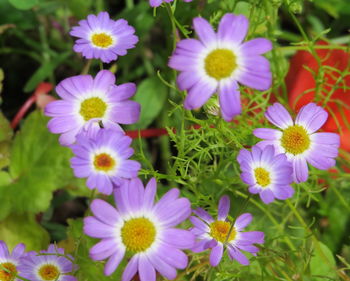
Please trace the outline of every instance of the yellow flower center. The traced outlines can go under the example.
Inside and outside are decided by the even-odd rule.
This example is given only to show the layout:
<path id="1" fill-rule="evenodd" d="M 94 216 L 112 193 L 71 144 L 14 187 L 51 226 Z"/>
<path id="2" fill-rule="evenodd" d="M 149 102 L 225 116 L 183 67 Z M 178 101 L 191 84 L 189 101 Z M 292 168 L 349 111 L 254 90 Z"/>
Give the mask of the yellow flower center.
<path id="1" fill-rule="evenodd" d="M 93 163 L 96 170 L 104 171 L 107 172 L 111 170 L 115 167 L 116 163 L 116 162 L 109 154 L 105 153 L 100 153 L 102 154 L 95 155 Z"/>
<path id="2" fill-rule="evenodd" d="M 50 281 L 58 279 L 59 275 L 60 275 L 60 271 L 57 266 L 50 264 L 46 264 L 42 266 L 41 266 L 38 272 L 40 277 L 44 280 Z"/>
<path id="3" fill-rule="evenodd" d="M 97 33 L 92 35 L 91 40 L 93 44 L 94 45 L 101 48 L 106 48 L 110 47 L 113 43 L 113 38 L 109 35 L 105 33 Z"/>
<path id="4" fill-rule="evenodd" d="M 218 80 L 220 80 L 229 77 L 236 68 L 237 67 L 235 54 L 230 50 L 226 49 L 216 49 L 209 53 L 205 59 L 205 70 L 208 75 Z"/>
<path id="5" fill-rule="evenodd" d="M 104 115 L 106 111 L 107 107 L 107 105 L 101 98 L 97 97 L 93 97 L 86 99 L 81 103 L 80 110 L 79 112 L 86 122 L 93 118 L 102 118 Z"/>
<path id="6" fill-rule="evenodd" d="M 229 236 L 229 230 L 230 232 L 231 225 L 229 222 L 223 221 L 216 221 L 210 224 L 210 235 L 216 240 L 223 243 L 227 241 L 227 242 L 231 241 L 235 239 L 236 233 L 235 229 L 233 226 L 230 234 Z"/>
<path id="7" fill-rule="evenodd" d="M 15 265 L 14 264 L 9 262 L 5 262 L 0 264 L 0 281 L 12 281 L 14 280 L 17 273 L 17 269 Z"/>
<path id="8" fill-rule="evenodd" d="M 268 186 L 271 182 L 270 174 L 266 169 L 259 167 L 254 169 L 254 173 L 256 181 L 260 186 L 264 187 Z"/>
<path id="9" fill-rule="evenodd" d="M 141 252 L 145 251 L 152 245 L 155 240 L 156 234 L 156 229 L 153 223 L 147 218 L 142 217 L 140 218 L 134 218 L 129 220 L 125 222 L 121 230 L 121 235 L 123 244 L 125 245 L 128 251 L 135 252 Z"/>
<path id="10" fill-rule="evenodd" d="M 301 154 L 302 153 L 310 147 L 310 142 L 311 144 L 310 138 L 305 128 L 299 125 L 295 125 L 289 127 L 283 131 L 283 134 L 281 140 L 281 144 L 285 151 L 295 155 Z"/>

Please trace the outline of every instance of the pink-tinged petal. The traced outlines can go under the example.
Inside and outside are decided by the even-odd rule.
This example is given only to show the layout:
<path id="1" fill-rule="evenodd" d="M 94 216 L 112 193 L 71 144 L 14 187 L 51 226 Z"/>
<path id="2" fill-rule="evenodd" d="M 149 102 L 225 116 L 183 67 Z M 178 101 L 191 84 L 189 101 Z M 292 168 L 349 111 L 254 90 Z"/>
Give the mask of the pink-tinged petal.
<path id="1" fill-rule="evenodd" d="M 145 189 L 144 196 L 143 205 L 146 210 L 150 210 L 153 207 L 155 195 L 157 190 L 157 184 L 155 178 L 151 178 L 147 184 Z"/>
<path id="2" fill-rule="evenodd" d="M 232 247 L 229 247 L 228 249 L 229 253 L 229 257 L 236 260 L 241 264 L 246 266 L 250 264 L 250 263 L 246 256 L 239 251 L 239 250 Z"/>
<path id="3" fill-rule="evenodd" d="M 225 195 L 226 196 L 222 196 L 220 199 L 218 207 L 218 220 L 225 220 L 227 218 L 230 208 L 230 201 L 229 197 Z"/>
<path id="4" fill-rule="evenodd" d="M 242 44 L 241 46 L 241 50 L 244 54 L 246 56 L 251 56 L 260 55 L 272 50 L 272 42 L 269 40 L 265 38 L 256 38 Z"/>
<path id="5" fill-rule="evenodd" d="M 114 74 L 108 70 L 102 70 L 98 72 L 94 80 L 94 84 L 93 89 L 96 90 L 103 92 L 107 92 L 111 86 L 115 84 L 116 79 Z"/>
<path id="6" fill-rule="evenodd" d="M 212 250 L 210 254 L 210 262 L 211 266 L 217 266 L 220 262 L 222 258 L 223 252 L 223 245 L 222 243 L 218 243 Z"/>
<path id="7" fill-rule="evenodd" d="M 153 7 L 157 7 L 161 5 L 163 0 L 150 0 L 150 6 Z"/>
<path id="8" fill-rule="evenodd" d="M 142 281 L 155 281 L 156 279 L 156 275 L 155 268 L 154 268 L 146 255 L 140 255 L 139 257 L 139 261 L 138 268 L 140 279 Z"/>
<path id="9" fill-rule="evenodd" d="M 235 220 L 234 226 L 237 231 L 241 231 L 242 230 L 248 225 L 251 223 L 253 217 L 252 216 L 250 213 L 245 213 L 241 215 Z"/>
<path id="10" fill-rule="evenodd" d="M 323 126 L 323 125 L 326 121 L 328 117 L 328 113 L 321 107 L 313 103 L 309 103 L 301 108 L 296 118 L 296 119 L 295 123 L 304 127 L 310 134 L 315 132 Z"/>
<path id="11" fill-rule="evenodd" d="M 233 81 L 232 82 L 223 84 L 223 83 L 220 85 L 219 100 L 222 116 L 225 121 L 230 122 L 234 117 L 242 113 L 242 108 L 240 98 L 240 93 L 239 91 L 237 82 Z"/>
<path id="12" fill-rule="evenodd" d="M 269 189 L 265 188 L 267 189 L 262 190 L 260 193 L 260 197 L 262 201 L 266 204 L 268 204 L 274 201 L 274 196 L 273 192 Z"/>
<path id="13" fill-rule="evenodd" d="M 139 255 L 134 255 L 129 262 L 126 267 L 123 273 L 122 277 L 122 281 L 131 281 L 135 275 L 138 269 L 139 257 Z"/>
<path id="14" fill-rule="evenodd" d="M 175 279 L 177 274 L 176 270 L 175 268 L 171 266 L 161 258 L 157 255 L 155 254 L 153 255 L 149 255 L 150 260 L 153 266 L 161 275 L 170 280 Z"/>
<path id="15" fill-rule="evenodd" d="M 295 158 L 297 159 L 293 159 L 293 167 L 294 175 L 293 173 L 294 181 L 297 183 L 305 182 L 308 178 L 308 168 L 306 160 L 301 158 Z"/>
<path id="16" fill-rule="evenodd" d="M 120 219 L 120 215 L 117 210 L 108 203 L 100 199 L 97 199 L 93 200 L 90 206 L 90 208 L 95 217 L 102 221 L 104 223 L 112 226 L 116 224 Z"/>
<path id="17" fill-rule="evenodd" d="M 189 231 L 181 229 L 168 228 L 163 230 L 164 236 L 163 241 L 167 244 L 179 249 L 188 249 L 193 247 L 195 243 L 195 238 L 193 234 Z"/>
<path id="18" fill-rule="evenodd" d="M 285 129 L 289 127 L 289 126 L 293 126 L 293 121 L 288 111 L 279 103 L 274 103 L 273 105 L 268 108 L 265 114 L 266 118 L 273 124 L 278 127 L 282 129 Z"/>
<path id="19" fill-rule="evenodd" d="M 206 20 L 202 18 L 198 17 L 193 19 L 193 25 L 197 35 L 203 44 L 207 47 L 213 46 L 216 42 L 216 35 L 212 27 L 207 20 Z"/>
<path id="20" fill-rule="evenodd" d="M 211 215 L 207 214 L 209 213 L 205 211 L 205 210 L 201 208 L 197 208 L 196 210 L 193 210 L 193 214 L 194 213 L 198 216 L 203 220 L 207 222 L 207 223 L 211 223 L 215 221 L 214 220 Z"/>
<path id="21" fill-rule="evenodd" d="M 222 18 L 219 24 L 217 38 L 222 42 L 229 42 L 235 45 L 239 45 L 244 39 L 248 31 L 249 23 L 247 18 L 243 15 L 237 15 L 237 16 L 233 14 L 227 13 Z"/>
<path id="22" fill-rule="evenodd" d="M 199 108 L 206 103 L 209 98 L 213 95 L 217 87 L 218 86 L 214 83 L 209 82 L 202 79 L 202 80 L 193 86 L 189 91 L 184 103 L 184 107 L 189 110 L 195 109 Z"/>
<path id="23" fill-rule="evenodd" d="M 257 137 L 261 139 L 270 140 L 277 140 L 281 138 L 283 133 L 281 131 L 273 129 L 267 128 L 258 128 L 253 131 L 253 134 Z"/>
<path id="24" fill-rule="evenodd" d="M 93 217 L 88 217 L 84 218 L 84 232 L 85 234 L 94 238 L 110 238 L 115 236 L 115 232 L 114 228 L 101 222 L 95 218 Z"/>

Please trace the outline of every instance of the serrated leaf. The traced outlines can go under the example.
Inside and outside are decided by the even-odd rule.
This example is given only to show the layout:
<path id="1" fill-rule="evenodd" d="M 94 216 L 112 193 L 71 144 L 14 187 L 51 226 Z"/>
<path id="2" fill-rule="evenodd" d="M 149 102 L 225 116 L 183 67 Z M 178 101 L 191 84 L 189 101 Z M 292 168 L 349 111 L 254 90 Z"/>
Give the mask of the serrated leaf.
<path id="1" fill-rule="evenodd" d="M 329 248 L 324 244 L 321 242 L 319 242 L 320 249 L 319 249 L 315 247 L 315 251 L 314 249 L 313 255 L 310 261 L 310 271 L 315 280 L 324 280 L 323 276 L 324 277 L 332 278 L 336 277 L 335 269 L 336 263 L 333 254 Z"/>
<path id="2" fill-rule="evenodd" d="M 10 3 L 16 8 L 21 10 L 25 10 L 30 9 L 36 5 L 39 4 L 39 0 L 9 0 Z"/>

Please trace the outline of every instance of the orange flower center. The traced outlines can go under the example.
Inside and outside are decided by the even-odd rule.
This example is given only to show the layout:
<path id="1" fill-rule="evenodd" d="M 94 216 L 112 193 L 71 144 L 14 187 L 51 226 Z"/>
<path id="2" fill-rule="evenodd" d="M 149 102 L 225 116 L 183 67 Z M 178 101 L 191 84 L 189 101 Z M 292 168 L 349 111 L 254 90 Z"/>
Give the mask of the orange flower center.
<path id="1" fill-rule="evenodd" d="M 233 226 L 230 233 L 231 224 L 229 222 L 223 221 L 216 221 L 210 224 L 210 235 L 216 240 L 223 243 L 227 241 L 228 242 L 234 240 L 236 235 L 236 232 L 234 227 Z"/>
<path id="2" fill-rule="evenodd" d="M 12 281 L 14 280 L 17 273 L 17 269 L 15 265 L 14 264 L 9 262 L 5 262 L 0 264 L 0 281 Z"/>
<path id="3" fill-rule="evenodd" d="M 105 153 L 100 153 L 94 157 L 94 159 L 93 163 L 96 170 L 98 170 L 106 172 L 113 170 L 116 164 L 116 162 L 109 154 Z"/>

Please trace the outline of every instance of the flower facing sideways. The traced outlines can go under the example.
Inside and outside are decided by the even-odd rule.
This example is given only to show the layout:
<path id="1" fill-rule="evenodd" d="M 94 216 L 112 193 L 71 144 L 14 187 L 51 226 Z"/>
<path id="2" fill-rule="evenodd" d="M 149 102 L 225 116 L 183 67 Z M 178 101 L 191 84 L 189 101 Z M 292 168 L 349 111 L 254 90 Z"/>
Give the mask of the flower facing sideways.
<path id="1" fill-rule="evenodd" d="M 269 145 L 262 149 L 254 145 L 251 152 L 245 149 L 241 150 L 237 158 L 242 171 L 241 178 L 243 182 L 249 185 L 249 192 L 254 194 L 259 193 L 261 199 L 266 204 L 271 203 L 276 198 L 282 200 L 292 197 L 294 193 L 294 189 L 290 185 L 293 181 L 293 168 L 291 164 L 287 159 L 286 155 L 282 153 L 275 156 L 275 150 L 273 146 Z"/>
<path id="2" fill-rule="evenodd" d="M 193 22 L 194 28 L 200 40 L 192 39 L 186 39 L 179 42 L 176 49 L 169 62 L 170 67 L 181 72 L 178 77 L 177 82 L 180 89 L 189 91 L 184 103 L 185 109 L 195 109 L 201 107 L 216 91 L 219 96 L 219 100 L 222 116 L 226 121 L 231 121 L 233 117 L 241 113 L 241 103 L 238 82 L 246 86 L 259 90 L 266 90 L 270 88 L 272 78 L 269 61 L 261 55 L 272 49 L 272 45 L 269 40 L 262 38 L 257 38 L 247 42 L 242 43 L 247 34 L 249 22 L 245 16 L 241 15 L 225 14 L 222 18 L 219 24 L 217 33 L 216 34 L 210 24 L 203 18 L 195 18 Z"/>
<path id="3" fill-rule="evenodd" d="M 20 261 L 20 260 L 24 255 L 25 247 L 22 243 L 17 245 L 13 250 L 11 254 L 10 253 L 7 246 L 4 241 L 0 241 L 0 281 L 18 281 L 21 279 L 15 278 L 16 275 L 20 275 L 20 272 L 18 268 Z"/>
<path id="4" fill-rule="evenodd" d="M 84 231 L 88 236 L 103 239 L 89 250 L 92 259 L 98 260 L 108 259 L 103 272 L 107 275 L 112 274 L 126 254 L 132 256 L 122 275 L 122 281 L 130 281 L 138 271 L 141 281 L 156 281 L 156 271 L 169 280 L 174 279 L 177 274 L 176 269 L 183 269 L 187 267 L 188 258 L 181 250 L 191 248 L 194 244 L 194 236 L 190 231 L 174 228 L 180 223 L 187 219 L 191 213 L 190 203 L 188 199 L 179 197 L 179 189 L 170 189 L 157 203 L 153 203 L 156 192 L 156 182 L 154 178 L 150 180 L 145 188 L 138 177 L 126 182 L 119 188 L 114 190 L 117 209 L 99 199 L 95 199 L 90 206 L 93 216 L 84 219 Z"/>
<path id="5" fill-rule="evenodd" d="M 121 132 L 109 129 L 100 129 L 90 138 L 88 138 L 84 135 L 78 135 L 76 144 L 71 146 L 72 150 L 75 155 L 71 160 L 71 165 L 74 171 L 75 176 L 79 178 L 83 178 L 87 177 L 87 186 L 91 189 L 96 188 L 102 193 L 108 195 L 112 194 L 113 186 L 120 186 L 125 179 L 130 179 L 137 176 L 137 174 L 141 166 L 137 161 L 127 159 L 133 155 L 134 151 L 130 146 L 132 139 Z"/>
<path id="6" fill-rule="evenodd" d="M 149 0 L 151 8 L 152 7 L 158 7 L 163 3 L 168 3 L 174 1 L 172 0 Z M 192 2 L 192 0 L 182 0 L 185 2 Z"/>
<path id="7" fill-rule="evenodd" d="M 122 19 L 115 21 L 110 18 L 108 12 L 100 12 L 97 16 L 93 15 L 89 15 L 86 20 L 82 20 L 79 22 L 79 26 L 75 26 L 70 33 L 70 35 L 79 38 L 75 43 L 73 48 L 75 52 L 81 53 L 85 58 L 90 59 L 94 58 L 99 59 L 106 63 L 116 60 L 118 56 L 122 56 L 126 55 L 128 49 L 134 48 L 136 43 L 138 42 L 138 38 L 135 34 L 134 36 L 135 30 L 132 26 L 130 26 L 126 20 Z"/>
<path id="8" fill-rule="evenodd" d="M 218 212 L 218 217 L 215 221 L 204 209 L 199 208 L 193 212 L 199 217 L 192 216 L 190 219 L 194 226 L 191 231 L 196 237 L 197 242 L 192 250 L 195 252 L 201 252 L 207 249 L 211 249 L 210 258 L 210 264 L 213 266 L 217 266 L 221 261 L 225 247 L 227 248 L 229 258 L 237 260 L 241 265 L 248 265 L 249 261 L 245 255 L 240 251 L 246 251 L 255 254 L 260 250 L 252 244 L 260 244 L 264 243 L 264 233 L 257 231 L 243 232 L 242 230 L 252 221 L 252 215 L 248 213 L 243 214 L 238 217 L 234 223 L 227 220 L 230 207 L 230 201 L 227 196 L 223 196 L 219 201 Z"/>
<path id="9" fill-rule="evenodd" d="M 101 122 L 105 128 L 111 128 L 122 131 L 122 129 L 118 124 L 132 124 L 138 121 L 140 114 L 140 105 L 134 101 L 128 99 L 136 93 L 136 86 L 132 83 L 127 83 L 119 85 L 115 85 L 115 77 L 112 72 L 105 70 L 101 70 L 94 79 L 91 75 L 79 75 L 65 79 L 58 84 L 56 88 L 57 93 L 62 99 L 49 103 L 45 109 L 45 115 L 53 117 L 48 124 L 48 128 L 52 133 L 61 134 L 59 141 L 63 145 L 70 145 L 74 143 L 77 135 L 81 132 L 92 122 Z"/>
<path id="10" fill-rule="evenodd" d="M 316 133 L 323 125 L 326 121 L 328 117 L 328 113 L 321 107 L 313 103 L 310 103 L 302 107 L 294 121 L 286 109 L 280 103 L 276 103 L 267 109 L 265 116 L 270 122 L 282 130 L 263 128 L 254 129 L 254 136 L 265 140 L 257 144 L 261 149 L 268 145 L 274 145 L 277 154 L 285 153 L 288 159 L 292 164 L 294 181 L 298 183 L 308 180 L 308 168 L 307 163 L 319 169 L 324 170 L 328 169 L 335 165 L 340 143 L 340 138 L 338 134 L 325 132 Z"/>

